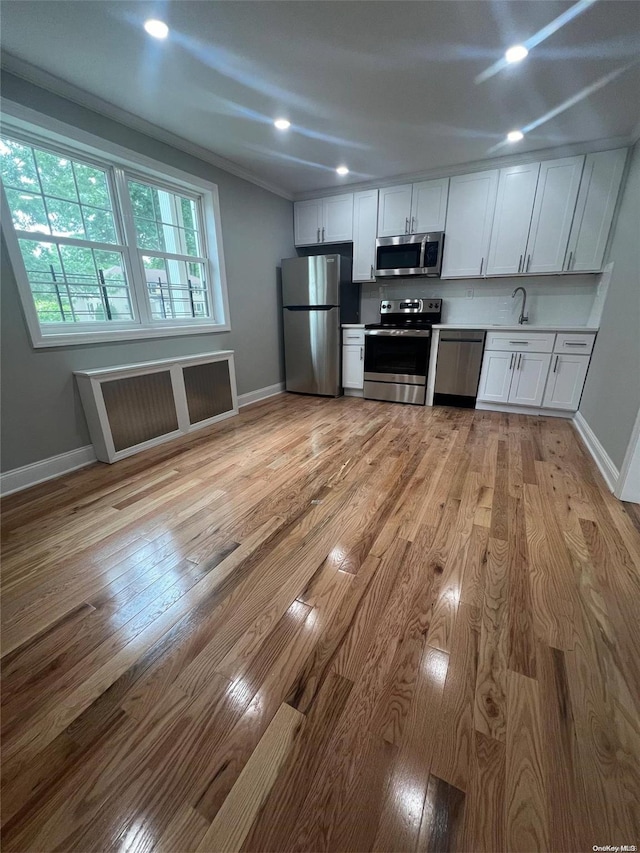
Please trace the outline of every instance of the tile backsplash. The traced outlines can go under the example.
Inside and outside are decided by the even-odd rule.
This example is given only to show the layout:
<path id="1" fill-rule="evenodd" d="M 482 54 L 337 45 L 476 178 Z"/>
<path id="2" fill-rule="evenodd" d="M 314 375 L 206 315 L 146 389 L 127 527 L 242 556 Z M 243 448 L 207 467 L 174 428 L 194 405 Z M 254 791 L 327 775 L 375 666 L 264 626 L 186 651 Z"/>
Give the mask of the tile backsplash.
<path id="1" fill-rule="evenodd" d="M 397 299 L 407 297 L 439 297 L 443 300 L 442 323 L 489 323 L 512 324 L 517 322 L 522 302 L 522 293 L 512 299 L 512 291 L 520 285 L 527 289 L 527 310 L 530 325 L 584 325 L 588 323 L 597 291 L 599 276 L 591 274 L 586 275 L 521 277 L 516 278 L 455 280 L 410 278 L 386 283 L 362 284 L 361 322 L 370 323 L 379 321 L 379 303 L 382 298 Z"/>

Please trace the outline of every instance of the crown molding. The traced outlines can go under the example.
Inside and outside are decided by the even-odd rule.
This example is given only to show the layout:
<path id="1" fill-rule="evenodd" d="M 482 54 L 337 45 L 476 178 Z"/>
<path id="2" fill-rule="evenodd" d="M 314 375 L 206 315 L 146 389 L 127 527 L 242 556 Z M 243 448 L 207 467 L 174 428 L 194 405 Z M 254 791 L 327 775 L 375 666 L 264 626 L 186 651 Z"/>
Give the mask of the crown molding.
<path id="1" fill-rule="evenodd" d="M 408 173 L 361 182 L 341 185 L 339 189 L 335 187 L 318 190 L 299 192 L 293 195 L 294 201 L 321 198 L 345 193 L 376 189 L 407 183 L 411 183 L 466 174 L 534 162 L 585 154 L 631 146 L 634 141 L 633 136 L 615 137 L 580 143 L 573 143 L 531 151 L 526 153 L 496 157 L 436 168 L 418 172 Z M 640 136 L 640 123 L 636 129 Z"/>
<path id="2" fill-rule="evenodd" d="M 293 194 L 284 188 L 263 179 L 249 170 L 197 144 L 183 138 L 119 107 L 11 54 L 3 52 L 1 66 L 4 71 L 134 130 L 193 156 L 222 170 L 290 201 L 293 199 Z"/>

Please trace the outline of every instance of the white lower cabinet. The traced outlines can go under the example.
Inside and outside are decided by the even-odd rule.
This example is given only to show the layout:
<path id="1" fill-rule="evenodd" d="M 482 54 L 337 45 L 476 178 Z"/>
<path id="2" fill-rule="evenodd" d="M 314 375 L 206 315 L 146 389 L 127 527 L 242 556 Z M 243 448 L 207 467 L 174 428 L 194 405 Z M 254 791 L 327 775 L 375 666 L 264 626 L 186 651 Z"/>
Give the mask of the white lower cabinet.
<path id="1" fill-rule="evenodd" d="M 543 407 L 577 412 L 590 360 L 590 355 L 573 355 L 557 354 L 552 356 L 552 365 L 544 397 Z"/>
<path id="2" fill-rule="evenodd" d="M 552 356 L 546 353 L 538 353 L 523 352 L 514 354 L 514 362 L 512 370 L 513 375 L 508 402 L 515 405 L 523 405 L 533 407 L 538 407 L 542 404 L 547 377 Z"/>
<path id="3" fill-rule="evenodd" d="M 545 353 L 494 351 L 485 351 L 479 387 L 478 401 L 539 407 L 542 403 L 547 375 L 552 355 Z"/>
<path id="4" fill-rule="evenodd" d="M 511 384 L 514 353 L 502 351 L 485 351 L 484 355 L 477 399 L 481 401 L 505 404 L 509 402 L 509 393 Z"/>
<path id="5" fill-rule="evenodd" d="M 477 400 L 482 403 L 506 404 L 531 408 L 577 411 L 586 377 L 595 336 L 591 333 L 570 332 L 557 334 L 537 333 L 489 332 L 487 336 L 487 348 L 484 353 Z M 583 347 L 581 354 L 574 354 L 570 347 Z"/>
<path id="6" fill-rule="evenodd" d="M 344 388 L 360 390 L 363 389 L 364 381 L 364 345 L 350 345 L 343 346 L 342 384 Z"/>

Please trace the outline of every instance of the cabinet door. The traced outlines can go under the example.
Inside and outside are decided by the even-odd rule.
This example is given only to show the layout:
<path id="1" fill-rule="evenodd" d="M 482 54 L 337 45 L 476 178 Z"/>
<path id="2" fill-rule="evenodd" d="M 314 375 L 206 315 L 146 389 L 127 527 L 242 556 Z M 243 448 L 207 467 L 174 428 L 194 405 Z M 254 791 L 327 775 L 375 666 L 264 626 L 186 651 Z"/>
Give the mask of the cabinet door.
<path id="1" fill-rule="evenodd" d="M 410 229 L 412 233 L 416 233 L 444 231 L 445 225 L 449 184 L 449 178 L 441 179 L 413 184 L 412 192 L 411 215 Z"/>
<path id="2" fill-rule="evenodd" d="M 587 155 L 568 247 L 569 251 L 565 267 L 566 271 L 600 271 L 624 169 L 628 149 L 616 149 Z"/>
<path id="3" fill-rule="evenodd" d="M 322 242 L 328 243 L 351 241 L 353 237 L 353 193 L 322 199 Z"/>
<path id="4" fill-rule="evenodd" d="M 496 205 L 492 229 L 487 271 L 488 275 L 510 275 L 520 273 L 524 267 L 526 249 L 540 167 L 539 162 L 506 168 L 500 170 Z"/>
<path id="5" fill-rule="evenodd" d="M 543 407 L 573 411 L 577 411 L 579 404 L 590 360 L 589 355 L 569 355 L 559 354 L 553 356 L 552 367 L 544 396 Z"/>
<path id="6" fill-rule="evenodd" d="M 322 200 L 309 200 L 294 203 L 294 239 L 295 245 L 307 245 L 320 242 L 322 219 Z"/>
<path id="7" fill-rule="evenodd" d="M 473 174 L 453 177 L 450 182 L 445 231 L 444 254 L 442 270 L 442 278 L 474 277 L 482 275 L 486 270 L 486 263 L 488 259 L 489 240 L 495 205 L 498 180 L 498 170 L 492 170 Z"/>
<path id="8" fill-rule="evenodd" d="M 375 258 L 378 204 L 378 190 L 358 192 L 354 194 L 353 249 L 353 270 L 352 277 L 353 281 L 369 281 L 374 280 Z"/>
<path id="9" fill-rule="evenodd" d="M 509 403 L 538 407 L 542 402 L 551 359 L 551 354 L 525 353 L 516 353 L 514 359 L 513 378 L 508 400 Z"/>
<path id="10" fill-rule="evenodd" d="M 547 272 L 559 272 L 563 269 L 585 156 L 578 156 L 545 162 L 541 164 L 527 249 L 527 257 L 524 271 L 531 274 Z"/>
<path id="11" fill-rule="evenodd" d="M 412 189 L 412 184 L 381 188 L 379 192 L 378 230 L 377 236 L 382 237 L 402 235 L 409 232 L 410 224 Z"/>
<path id="12" fill-rule="evenodd" d="M 513 374 L 512 367 L 516 357 L 514 353 L 485 350 L 483 360 L 477 399 L 483 401 L 499 403 L 507 403 L 509 399 L 509 392 Z"/>
<path id="13" fill-rule="evenodd" d="M 343 347 L 342 383 L 344 388 L 359 389 L 363 389 L 364 381 L 364 346 L 356 346 L 348 345 Z"/>

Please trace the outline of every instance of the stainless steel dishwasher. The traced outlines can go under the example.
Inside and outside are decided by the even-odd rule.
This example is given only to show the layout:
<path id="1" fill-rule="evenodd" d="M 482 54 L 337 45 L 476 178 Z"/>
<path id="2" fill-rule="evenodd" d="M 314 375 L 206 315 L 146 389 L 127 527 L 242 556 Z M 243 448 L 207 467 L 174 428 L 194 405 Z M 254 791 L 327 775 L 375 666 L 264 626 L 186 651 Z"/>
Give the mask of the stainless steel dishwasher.
<path id="1" fill-rule="evenodd" d="M 441 330 L 437 354 L 436 373 L 433 404 L 474 408 L 476 400 L 486 332 L 482 330 Z"/>

